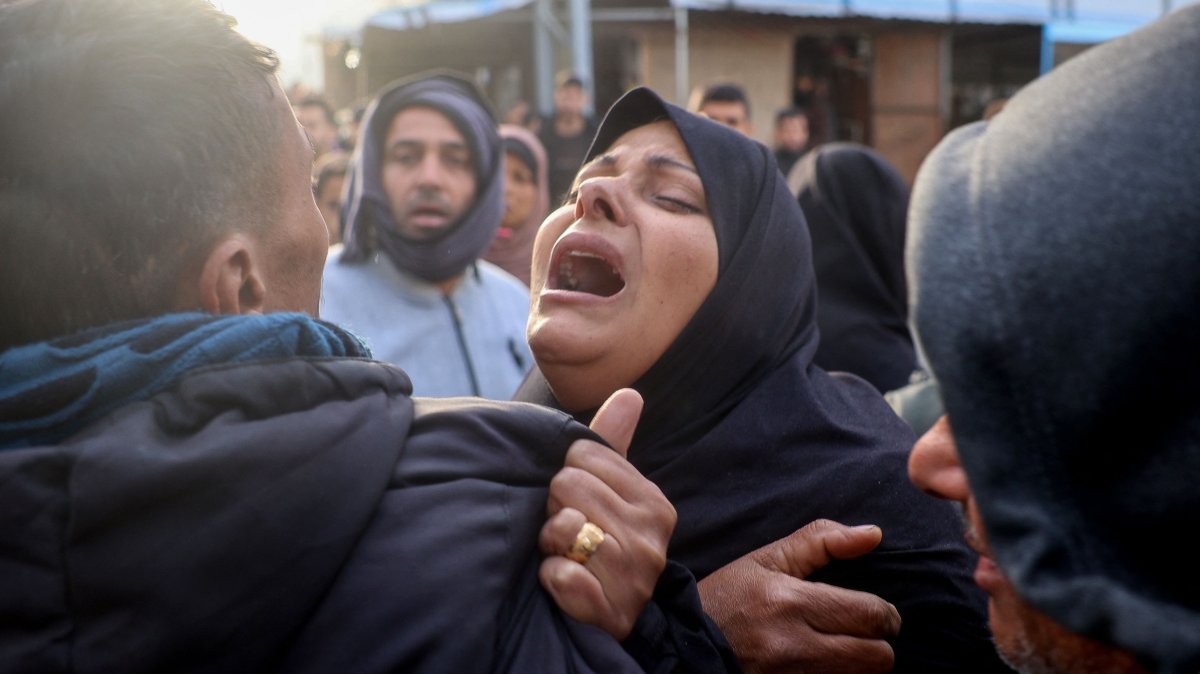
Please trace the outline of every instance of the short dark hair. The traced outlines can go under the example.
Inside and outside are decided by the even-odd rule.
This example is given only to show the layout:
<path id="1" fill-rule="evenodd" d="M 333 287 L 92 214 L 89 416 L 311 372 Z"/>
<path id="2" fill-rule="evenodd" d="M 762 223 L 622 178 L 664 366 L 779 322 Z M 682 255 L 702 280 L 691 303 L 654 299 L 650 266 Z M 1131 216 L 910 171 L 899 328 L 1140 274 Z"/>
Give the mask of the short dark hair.
<path id="1" fill-rule="evenodd" d="M 801 107 L 788 107 L 779 110 L 776 114 L 775 119 L 775 124 L 777 126 L 786 119 L 797 118 L 801 118 L 808 119 L 808 114 L 807 110 Z"/>
<path id="2" fill-rule="evenodd" d="M 573 87 L 584 88 L 584 83 L 581 77 L 568 71 L 564 71 L 559 73 L 556 77 L 556 85 L 558 88 Z"/>
<path id="3" fill-rule="evenodd" d="M 0 7 L 0 166 L 0 350 L 118 320 L 155 316 L 173 308 L 179 271 L 199 265 L 198 255 L 231 230 L 257 231 L 274 219 L 281 196 L 281 177 L 276 165 L 283 129 L 281 117 L 267 112 L 278 62 L 272 51 L 252 43 L 232 29 L 236 22 L 204 0 L 30 0 Z"/>
<path id="4" fill-rule="evenodd" d="M 296 104 L 297 108 L 315 107 L 322 110 L 323 114 L 329 125 L 337 127 L 335 108 L 328 99 L 318 94 L 309 94 Z"/>
<path id="5" fill-rule="evenodd" d="M 709 102 L 734 102 L 741 103 L 744 107 L 747 117 L 751 117 L 751 105 L 742 87 L 732 83 L 718 83 L 706 87 L 699 101 L 698 108 L 703 106 Z"/>

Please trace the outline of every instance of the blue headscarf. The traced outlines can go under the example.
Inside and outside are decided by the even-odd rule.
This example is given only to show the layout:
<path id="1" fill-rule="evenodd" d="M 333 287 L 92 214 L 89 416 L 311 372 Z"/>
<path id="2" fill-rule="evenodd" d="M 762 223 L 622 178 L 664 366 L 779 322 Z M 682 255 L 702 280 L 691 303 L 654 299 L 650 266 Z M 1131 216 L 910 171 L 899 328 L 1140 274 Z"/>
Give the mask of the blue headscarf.
<path id="1" fill-rule="evenodd" d="M 342 213 L 346 228 L 344 251 L 340 259 L 344 263 L 358 263 L 369 259 L 378 248 L 399 268 L 430 282 L 440 282 L 458 276 L 488 248 L 502 219 L 504 202 L 501 142 L 495 117 L 485 97 L 471 81 L 462 76 L 445 71 L 397 81 L 384 88 L 367 110 L 362 124 L 363 134 L 347 174 L 348 194 Z M 458 220 L 430 239 L 418 240 L 399 233 L 391 213 L 390 202 L 381 181 L 383 144 L 390 122 L 401 110 L 413 106 L 429 107 L 441 112 L 456 126 L 469 147 L 476 173 L 476 194 L 474 202 Z"/>

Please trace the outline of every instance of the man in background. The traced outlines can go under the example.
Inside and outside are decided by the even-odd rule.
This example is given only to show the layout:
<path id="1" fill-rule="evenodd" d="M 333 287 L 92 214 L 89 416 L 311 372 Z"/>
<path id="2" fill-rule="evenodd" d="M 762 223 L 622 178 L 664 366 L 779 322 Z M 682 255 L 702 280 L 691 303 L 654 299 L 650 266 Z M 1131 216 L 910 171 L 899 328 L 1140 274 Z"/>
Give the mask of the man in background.
<path id="1" fill-rule="evenodd" d="M 554 114 L 539 125 L 538 136 L 547 154 L 550 200 L 551 206 L 555 207 L 564 200 L 580 167 L 597 129 L 595 118 L 587 114 L 588 96 L 583 80 L 578 76 L 565 72 L 559 74 L 554 94 Z"/>
<path id="2" fill-rule="evenodd" d="M 694 93 L 687 109 L 731 127 L 748 136 L 753 136 L 753 127 L 750 116 L 752 111 L 749 100 L 742 86 L 729 82 L 710 84 Z"/>
<path id="3" fill-rule="evenodd" d="M 341 150 L 339 139 L 339 130 L 333 106 L 324 98 L 316 94 L 309 94 L 300 100 L 295 106 L 295 114 L 308 135 L 318 158 L 330 153 Z"/>
<path id="4" fill-rule="evenodd" d="M 533 361 L 524 336 L 529 302 L 528 290 L 521 281 L 482 258 L 503 219 L 503 180 L 504 158 L 495 118 L 486 99 L 472 81 L 454 73 L 424 74 L 388 85 L 373 101 L 363 121 L 361 145 L 351 164 L 343 213 L 344 248 L 332 250 L 324 272 L 322 315 L 364 337 L 378 359 L 401 366 L 413 379 L 416 393 L 428 396 L 477 396 L 509 400 Z"/>
<path id="5" fill-rule="evenodd" d="M 795 164 L 809 150 L 809 122 L 807 114 L 802 108 L 785 108 L 776 113 L 774 134 L 775 138 L 774 151 L 782 175 L 787 176 Z"/>

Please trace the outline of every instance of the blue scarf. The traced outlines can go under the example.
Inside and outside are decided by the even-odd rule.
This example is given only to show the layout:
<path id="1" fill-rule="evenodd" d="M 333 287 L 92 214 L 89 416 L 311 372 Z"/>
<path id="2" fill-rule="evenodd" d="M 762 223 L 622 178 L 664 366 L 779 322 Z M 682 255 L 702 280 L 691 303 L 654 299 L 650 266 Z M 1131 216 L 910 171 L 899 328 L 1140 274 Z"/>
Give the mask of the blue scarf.
<path id="1" fill-rule="evenodd" d="M 54 340 L 17 347 L 0 354 L 0 450 L 59 442 L 122 406 L 146 399 L 173 386 L 186 373 L 202 366 L 292 357 L 370 357 L 369 351 L 359 339 L 339 328 L 301 314 L 277 313 L 264 316 L 216 316 L 192 312 L 118 323 Z"/>

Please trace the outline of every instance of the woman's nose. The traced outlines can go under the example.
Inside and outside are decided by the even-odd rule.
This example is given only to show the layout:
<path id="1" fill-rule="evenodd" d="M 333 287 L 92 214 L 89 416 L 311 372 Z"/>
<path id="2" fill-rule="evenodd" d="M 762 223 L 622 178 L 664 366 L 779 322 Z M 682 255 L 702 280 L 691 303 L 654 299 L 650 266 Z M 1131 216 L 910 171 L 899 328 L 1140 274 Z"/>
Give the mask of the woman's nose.
<path id="1" fill-rule="evenodd" d="M 599 177 L 586 180 L 579 185 L 576 206 L 576 219 L 586 217 L 605 220 L 618 224 L 624 224 L 623 211 L 618 187 L 619 179 L 610 177 Z"/>

